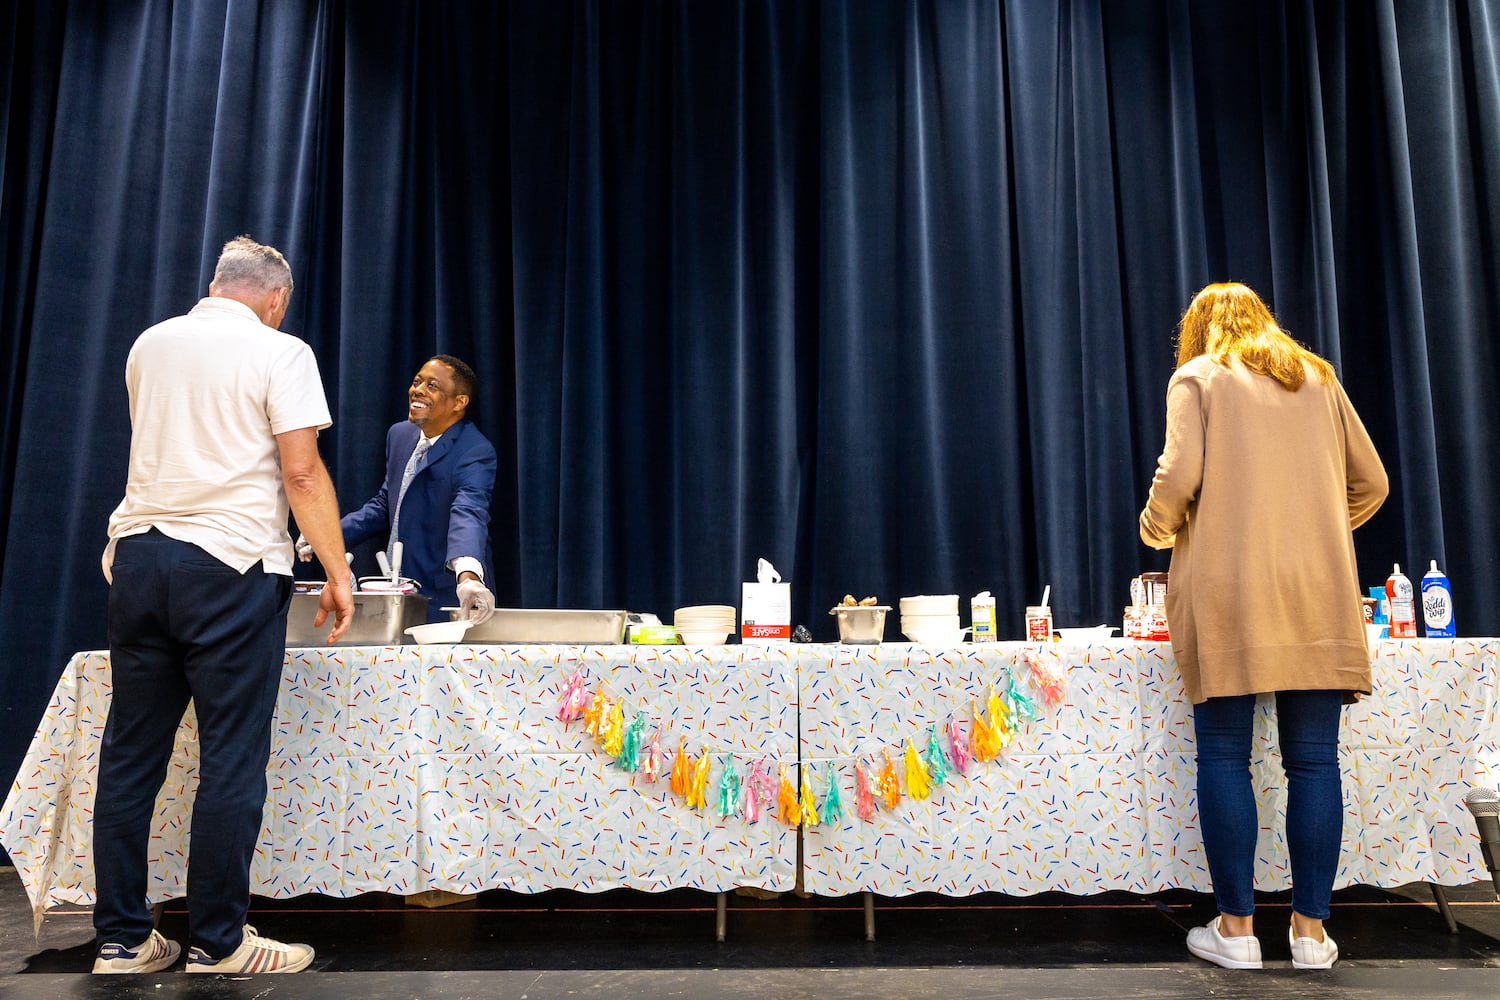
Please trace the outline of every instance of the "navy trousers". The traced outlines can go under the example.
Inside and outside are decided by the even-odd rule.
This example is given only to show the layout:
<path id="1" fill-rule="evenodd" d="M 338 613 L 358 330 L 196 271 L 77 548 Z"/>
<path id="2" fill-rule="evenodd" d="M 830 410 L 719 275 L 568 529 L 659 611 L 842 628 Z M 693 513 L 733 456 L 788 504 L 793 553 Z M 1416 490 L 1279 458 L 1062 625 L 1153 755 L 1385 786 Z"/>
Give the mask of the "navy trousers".
<path id="1" fill-rule="evenodd" d="M 146 940 L 154 926 L 147 902 L 147 848 L 155 799 L 163 783 L 179 725 L 190 699 L 195 705 L 200 745 L 200 778 L 191 818 L 187 894 L 190 942 L 218 960 L 239 946 L 249 903 L 249 870 L 262 823 L 271 729 L 284 654 L 286 619 L 292 588 L 291 577 L 266 573 L 258 566 L 241 575 L 196 546 L 151 531 L 117 542 L 109 600 L 112 700 L 100 756 L 94 822 L 94 855 L 97 898 L 94 920 L 98 945 L 113 942 L 133 947 Z"/>

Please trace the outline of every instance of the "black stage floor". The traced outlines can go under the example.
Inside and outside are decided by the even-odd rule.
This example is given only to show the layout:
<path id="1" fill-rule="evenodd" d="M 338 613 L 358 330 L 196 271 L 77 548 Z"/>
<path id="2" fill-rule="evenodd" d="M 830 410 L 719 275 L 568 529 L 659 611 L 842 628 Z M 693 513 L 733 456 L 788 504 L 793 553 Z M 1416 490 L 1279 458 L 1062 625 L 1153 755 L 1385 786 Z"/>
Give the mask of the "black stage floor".
<path id="1" fill-rule="evenodd" d="M 254 901 L 251 920 L 268 937 L 311 943 L 319 954 L 302 975 L 240 978 L 189 976 L 179 971 L 141 977 L 91 977 L 92 929 L 86 908 L 52 911 L 34 938 L 30 908 L 14 869 L 0 867 L 0 998 L 253 997 L 269 1000 L 380 1000 L 384 998 L 721 997 L 1119 997 L 1477 997 L 1500 991 L 1500 905 L 1489 882 L 1447 890 L 1459 931 L 1450 934 L 1424 884 L 1389 891 L 1358 887 L 1337 891 L 1328 928 L 1340 944 L 1342 961 L 1330 972 L 1292 971 L 1286 941 L 1287 893 L 1261 897 L 1256 920 L 1268 968 L 1258 973 L 1221 970 L 1188 956 L 1183 942 L 1187 928 L 1207 921 L 1215 911 L 1210 896 L 1181 891 L 1143 897 L 1118 892 L 1082 897 L 1051 893 L 1025 898 L 987 895 L 955 899 L 926 894 L 875 900 L 875 941 L 866 941 L 861 897 L 760 899 L 729 895 L 725 942 L 715 941 L 715 897 L 687 890 L 652 895 L 623 890 L 597 894 L 488 892 L 454 905 L 426 908 L 384 893 L 344 899 L 317 896 Z M 181 942 L 187 920 L 179 902 L 167 906 L 160 925 L 164 933 Z"/>

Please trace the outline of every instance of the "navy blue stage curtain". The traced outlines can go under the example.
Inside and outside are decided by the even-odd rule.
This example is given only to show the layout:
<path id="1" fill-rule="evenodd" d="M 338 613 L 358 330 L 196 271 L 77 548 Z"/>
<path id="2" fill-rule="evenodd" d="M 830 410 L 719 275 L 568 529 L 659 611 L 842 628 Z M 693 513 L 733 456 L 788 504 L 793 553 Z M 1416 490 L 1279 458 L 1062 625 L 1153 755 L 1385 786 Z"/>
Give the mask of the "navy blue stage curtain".
<path id="1" fill-rule="evenodd" d="M 1363 581 L 1379 584 L 1396 561 L 1415 578 L 1436 558 L 1453 578 L 1462 633 L 1500 632 L 1495 328 L 1500 315 L 1500 1 L 1292 0 L 533 0 L 426 3 L 332 0 L 62 1 L 8 5 L 0 18 L 0 350 L 6 394 L 0 414 L 0 774 L 15 767 L 67 656 L 105 644 L 104 526 L 123 489 L 128 427 L 122 363 L 137 332 L 197 300 L 223 241 L 245 231 L 288 252 L 298 285 L 285 326 L 314 345 L 336 417 L 322 444 L 346 511 L 378 488 L 385 426 L 402 417 L 409 375 L 433 352 L 467 357 L 481 376 L 475 418 L 502 455 L 492 525 L 500 602 L 533 607 L 624 607 L 668 616 L 681 604 L 734 603 L 761 556 L 793 583 L 794 617 L 823 641 L 836 636 L 826 609 L 843 596 L 995 592 L 1006 637 L 1048 583 L 1059 624 L 1118 622 L 1131 575 L 1167 562 L 1138 543 L 1135 522 L 1160 447 L 1176 317 L 1205 282 L 1240 279 L 1260 290 L 1292 333 L 1333 360 L 1389 465 L 1392 498 L 1356 539 Z"/>

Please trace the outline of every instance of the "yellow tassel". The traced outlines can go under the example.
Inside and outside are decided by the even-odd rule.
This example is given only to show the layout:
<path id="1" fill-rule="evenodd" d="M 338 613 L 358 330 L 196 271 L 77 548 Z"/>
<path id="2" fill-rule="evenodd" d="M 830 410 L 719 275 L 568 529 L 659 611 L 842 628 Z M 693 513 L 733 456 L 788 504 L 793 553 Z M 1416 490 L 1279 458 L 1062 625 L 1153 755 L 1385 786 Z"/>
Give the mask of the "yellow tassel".
<path id="1" fill-rule="evenodd" d="M 610 701 L 602 688 L 596 690 L 584 714 L 586 735 L 597 738 L 600 734 L 605 723 Z"/>
<path id="2" fill-rule="evenodd" d="M 789 826 L 796 827 L 801 823 L 801 812 L 796 792 L 787 776 L 787 765 L 782 764 L 779 771 L 778 804 L 778 819 Z"/>
<path id="3" fill-rule="evenodd" d="M 1014 728 L 1011 721 L 1011 712 L 1003 699 L 991 685 L 988 696 L 988 718 L 989 725 L 995 736 L 997 751 L 1007 745 L 1014 736 Z"/>
<path id="4" fill-rule="evenodd" d="M 989 718 L 990 725 L 995 734 L 998 747 L 1002 748 L 1010 743 L 1015 734 L 1015 729 L 1010 708 L 1001 697 L 991 687 L 989 699 Z"/>
<path id="5" fill-rule="evenodd" d="M 913 743 L 909 740 L 905 755 L 905 763 L 908 794 L 919 800 L 927 798 L 930 790 L 929 771 L 917 751 Z"/>
<path id="6" fill-rule="evenodd" d="M 801 782 L 801 788 L 800 809 L 802 822 L 805 828 L 816 827 L 819 823 L 815 797 L 809 779 L 809 772 L 811 768 L 804 764 Z"/>
<path id="7" fill-rule="evenodd" d="M 1000 746 L 998 738 L 971 699 L 971 722 L 970 741 L 971 753 L 974 760 L 980 762 L 988 762 L 996 757 Z"/>
<path id="8" fill-rule="evenodd" d="M 607 724 L 602 735 L 602 741 L 604 752 L 611 757 L 618 757 L 623 747 L 624 722 L 623 702 L 615 702 L 609 711 Z"/>
<path id="9" fill-rule="evenodd" d="M 711 764 L 711 755 L 705 751 L 694 764 L 687 799 L 687 803 L 690 808 L 701 808 L 707 804 L 706 795 L 709 772 Z"/>

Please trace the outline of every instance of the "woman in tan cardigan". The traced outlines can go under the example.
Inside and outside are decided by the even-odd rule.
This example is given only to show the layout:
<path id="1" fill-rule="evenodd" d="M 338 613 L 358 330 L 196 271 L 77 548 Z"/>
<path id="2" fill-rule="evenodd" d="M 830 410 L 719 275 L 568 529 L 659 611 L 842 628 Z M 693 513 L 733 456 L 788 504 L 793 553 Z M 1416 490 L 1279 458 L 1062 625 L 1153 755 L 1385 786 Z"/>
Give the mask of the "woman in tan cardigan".
<path id="1" fill-rule="evenodd" d="M 1200 823 L 1219 916 L 1187 937 L 1191 953 L 1227 968 L 1260 968 L 1262 953 L 1252 925 L 1257 816 L 1249 766 L 1255 695 L 1275 692 L 1279 743 L 1287 781 L 1287 841 L 1292 874 L 1291 954 L 1296 968 L 1329 968 L 1337 958 L 1337 947 L 1324 931 L 1341 842 L 1343 809 L 1337 750 L 1341 705 L 1370 690 L 1371 676 L 1351 530 L 1371 517 L 1387 496 L 1387 477 L 1376 450 L 1328 362 L 1292 341 L 1253 290 L 1241 284 L 1213 284 L 1196 295 L 1180 322 L 1176 371 L 1168 384 L 1166 441 L 1139 524 L 1144 543 L 1172 550 L 1166 612 L 1175 658 L 1194 706 Z"/>

